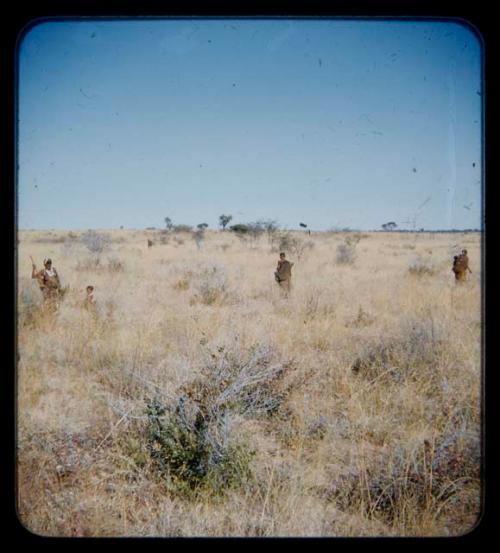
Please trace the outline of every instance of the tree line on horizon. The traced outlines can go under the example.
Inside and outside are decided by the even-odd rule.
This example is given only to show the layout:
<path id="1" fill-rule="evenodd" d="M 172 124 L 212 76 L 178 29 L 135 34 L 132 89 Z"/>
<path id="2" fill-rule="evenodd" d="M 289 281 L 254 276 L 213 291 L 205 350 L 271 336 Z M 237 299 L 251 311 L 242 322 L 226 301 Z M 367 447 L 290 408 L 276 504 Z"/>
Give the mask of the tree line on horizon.
<path id="1" fill-rule="evenodd" d="M 238 223 L 228 226 L 233 219 L 233 216 L 229 214 L 223 214 L 219 216 L 219 226 L 222 231 L 229 231 L 239 234 L 259 234 L 264 232 L 271 233 L 281 228 L 276 220 L 268 219 L 262 219 L 252 222 L 242 223 Z M 480 228 L 454 229 L 426 229 L 422 227 L 418 229 L 409 229 L 399 228 L 396 222 L 390 221 L 380 225 L 380 229 L 361 230 L 356 228 L 346 227 L 333 227 L 322 232 L 388 232 L 411 233 L 427 232 L 430 233 L 456 233 L 481 232 Z M 164 217 L 165 229 L 170 232 L 203 232 L 210 227 L 206 222 L 200 223 L 196 225 L 196 231 L 193 225 L 181 224 L 174 224 L 170 217 Z M 298 226 L 311 232 L 306 223 L 300 222 Z M 146 230 L 159 230 L 155 227 L 147 227 Z"/>

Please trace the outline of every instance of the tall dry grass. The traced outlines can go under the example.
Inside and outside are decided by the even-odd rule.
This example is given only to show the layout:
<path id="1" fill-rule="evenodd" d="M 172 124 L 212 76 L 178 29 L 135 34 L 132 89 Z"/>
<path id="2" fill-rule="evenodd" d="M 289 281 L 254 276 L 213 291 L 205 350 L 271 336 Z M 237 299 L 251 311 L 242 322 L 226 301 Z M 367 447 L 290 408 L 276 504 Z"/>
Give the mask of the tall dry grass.
<path id="1" fill-rule="evenodd" d="M 479 235 L 365 234 L 356 239 L 348 264 L 338 259 L 339 248 L 350 236 L 339 233 L 295 234 L 296 240 L 311 243 L 294 259 L 292 294 L 283 298 L 272 277 L 278 257 L 266 235 L 244 242 L 229 232 L 207 232 L 199 245 L 188 236 L 165 240 L 153 231 L 97 231 L 107 235 L 102 251 L 89 251 L 82 233 L 21 232 L 18 259 L 18 513 L 25 527 L 39 535 L 56 536 L 442 536 L 463 534 L 473 528 L 480 511 L 480 437 L 481 369 L 480 248 Z M 30 277 L 30 254 L 39 262 L 50 255 L 68 292 L 55 316 L 44 312 L 39 291 Z M 473 273 L 464 285 L 455 285 L 450 260 L 463 246 L 468 249 Z M 96 314 L 81 308 L 87 284 L 95 285 Z"/>

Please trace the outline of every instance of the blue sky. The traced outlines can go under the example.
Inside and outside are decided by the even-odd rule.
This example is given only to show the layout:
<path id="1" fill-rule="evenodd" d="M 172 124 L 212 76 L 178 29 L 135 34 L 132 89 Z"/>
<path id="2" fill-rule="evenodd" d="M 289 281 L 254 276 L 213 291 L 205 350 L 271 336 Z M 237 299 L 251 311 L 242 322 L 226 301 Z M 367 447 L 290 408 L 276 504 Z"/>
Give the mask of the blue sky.
<path id="1" fill-rule="evenodd" d="M 18 129 L 18 228 L 44 229 L 129 228 L 161 227 L 167 215 L 174 223 L 218 225 L 219 214 L 233 214 L 233 223 L 272 218 L 285 228 L 297 228 L 301 220 L 317 231 L 342 226 L 370 231 L 390 220 L 407 229 L 479 228 L 481 224 L 482 180 L 481 43 L 468 27 L 454 22 L 356 20 L 238 19 L 81 20 L 43 21 L 27 32 L 19 46 Z"/>

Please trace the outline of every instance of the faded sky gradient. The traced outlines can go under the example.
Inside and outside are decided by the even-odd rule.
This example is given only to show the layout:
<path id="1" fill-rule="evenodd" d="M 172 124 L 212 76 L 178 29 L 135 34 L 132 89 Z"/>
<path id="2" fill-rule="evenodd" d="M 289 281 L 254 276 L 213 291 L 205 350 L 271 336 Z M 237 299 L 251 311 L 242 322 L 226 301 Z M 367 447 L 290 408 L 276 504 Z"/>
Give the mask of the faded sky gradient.
<path id="1" fill-rule="evenodd" d="M 394 220 L 401 229 L 481 228 L 482 181 L 481 44 L 469 27 L 453 22 L 357 20 L 241 19 L 176 19 L 136 20 L 64 20 L 39 23 L 26 34 L 19 46 L 18 131 L 18 226 L 22 229 L 61 229 L 162 227 L 166 215 L 176 223 L 217 225 L 220 213 L 233 214 L 233 223 L 274 218 L 282 227 L 297 228 L 301 220 L 317 231 L 346 226 L 363 230 L 380 229 L 380 224 Z"/>

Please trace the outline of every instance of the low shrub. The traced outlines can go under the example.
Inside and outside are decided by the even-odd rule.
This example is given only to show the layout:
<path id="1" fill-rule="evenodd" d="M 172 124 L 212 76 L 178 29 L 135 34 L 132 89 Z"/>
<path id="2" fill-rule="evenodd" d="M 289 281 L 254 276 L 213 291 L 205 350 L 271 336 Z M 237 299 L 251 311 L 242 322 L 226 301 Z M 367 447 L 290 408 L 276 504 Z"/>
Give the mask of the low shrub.
<path id="1" fill-rule="evenodd" d="M 17 308 L 18 318 L 20 325 L 29 327 L 36 326 L 42 314 L 42 294 L 34 288 L 31 282 L 21 283 L 18 295 L 18 303 Z"/>
<path id="2" fill-rule="evenodd" d="M 183 291 L 188 290 L 190 286 L 190 282 L 188 278 L 184 277 L 179 279 L 173 284 L 173 288 L 177 290 Z"/>
<path id="3" fill-rule="evenodd" d="M 249 464 L 252 454 L 241 444 L 237 443 L 231 433 L 227 418 L 223 417 L 216 421 L 210 421 L 205 418 L 192 402 L 186 402 L 182 395 L 174 408 L 168 408 L 155 399 L 147 405 L 148 429 L 148 451 L 156 469 L 161 477 L 166 479 L 175 491 L 186 497 L 203 488 L 219 493 L 239 485 L 249 476 Z"/>
<path id="4" fill-rule="evenodd" d="M 455 428 L 437 436 L 433 444 L 426 439 L 415 449 L 409 450 L 400 445 L 390 452 L 362 460 L 350 470 L 333 478 L 330 484 L 322 489 L 323 497 L 331 501 L 335 501 L 342 510 L 349 512 L 361 511 L 370 518 L 378 518 L 391 525 L 405 524 L 404 515 L 412 517 L 417 510 L 422 514 L 429 510 L 435 515 L 440 512 L 443 516 L 453 516 L 454 503 L 461 500 L 463 495 L 471 490 L 480 478 L 480 446 L 477 433 L 467 432 Z M 470 510 L 479 512 L 479 493 L 474 493 L 472 500 L 475 504 Z"/>
<path id="5" fill-rule="evenodd" d="M 403 322 L 397 334 L 367 344 L 361 355 L 357 357 L 351 367 L 353 372 L 370 379 L 378 378 L 384 376 L 399 381 L 420 373 L 419 369 L 433 372 L 438 366 L 444 343 L 442 329 L 436 327 L 432 319 L 410 319 Z"/>
<path id="6" fill-rule="evenodd" d="M 361 306 L 359 306 L 356 318 L 345 325 L 347 326 L 361 328 L 366 327 L 372 325 L 375 320 L 376 319 L 363 309 Z"/>
<path id="7" fill-rule="evenodd" d="M 174 398 L 164 404 L 156 397 L 147 403 L 148 424 L 147 428 L 148 450 L 159 475 L 164 478 L 180 493 L 188 495 L 197 490 L 206 489 L 218 494 L 243 484 L 251 477 L 250 462 L 254 453 L 237 437 L 241 420 L 272 414 L 279 409 L 286 396 L 286 390 L 280 385 L 289 366 L 274 361 L 275 353 L 270 347 L 255 346 L 243 355 L 239 352 L 226 351 L 224 347 L 219 347 L 196 378 L 180 386 Z"/>
<path id="8" fill-rule="evenodd" d="M 353 264 L 356 258 L 355 247 L 354 243 L 342 243 L 337 246 L 336 260 L 338 264 Z"/>
<path id="9" fill-rule="evenodd" d="M 61 244 L 65 243 L 68 237 L 62 236 L 42 236 L 34 239 L 33 240 L 34 243 Z"/>
<path id="10" fill-rule="evenodd" d="M 92 230 L 89 230 L 81 236 L 81 241 L 87 248 L 90 252 L 95 253 L 102 253 L 107 246 L 108 246 L 110 242 L 110 238 L 106 235 Z"/>
<path id="11" fill-rule="evenodd" d="M 228 290 L 228 280 L 225 271 L 221 266 L 216 265 L 212 265 L 204 268 L 201 268 L 195 285 L 197 292 L 196 299 L 206 305 L 211 305 L 217 302 L 223 301 L 226 298 Z"/>
<path id="12" fill-rule="evenodd" d="M 125 270 L 125 266 L 122 261 L 115 257 L 108 258 L 104 263 L 99 256 L 90 256 L 77 261 L 75 269 L 80 272 L 92 272 L 96 273 L 111 272 L 122 272 Z"/>
<path id="13" fill-rule="evenodd" d="M 193 277 L 193 272 L 189 270 L 184 270 L 181 274 L 180 279 L 179 277 L 173 285 L 172 285 L 174 289 L 184 291 L 190 288 L 191 281 Z"/>
<path id="14" fill-rule="evenodd" d="M 107 262 L 106 269 L 111 272 L 123 272 L 125 267 L 124 268 L 124 263 L 117 258 L 116 257 L 112 257 L 107 260 Z"/>
<path id="15" fill-rule="evenodd" d="M 87 257 L 77 261 L 75 268 L 78 272 L 85 271 L 93 271 L 100 270 L 101 266 L 101 260 L 99 256 L 93 256 L 91 257 Z"/>
<path id="16" fill-rule="evenodd" d="M 429 263 L 428 261 L 424 261 L 420 256 L 411 263 L 409 269 L 408 267 L 408 272 L 412 275 L 421 277 L 422 276 L 432 276 L 436 274 L 436 268 Z"/>

